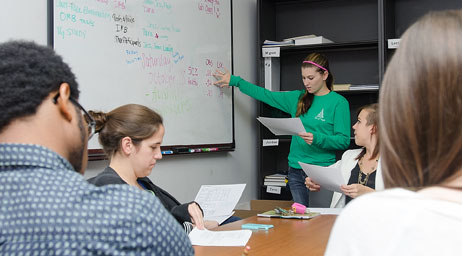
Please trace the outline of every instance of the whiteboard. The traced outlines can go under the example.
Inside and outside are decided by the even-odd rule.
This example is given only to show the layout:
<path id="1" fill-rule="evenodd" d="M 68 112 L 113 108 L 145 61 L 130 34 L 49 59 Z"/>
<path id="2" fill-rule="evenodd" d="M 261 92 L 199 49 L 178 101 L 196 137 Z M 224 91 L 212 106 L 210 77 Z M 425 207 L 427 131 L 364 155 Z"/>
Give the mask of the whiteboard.
<path id="1" fill-rule="evenodd" d="M 231 0 L 50 0 L 52 17 L 53 47 L 71 67 L 77 78 L 81 93 L 79 101 L 88 110 L 99 110 L 107 112 L 121 105 L 132 103 L 146 105 L 163 115 L 166 132 L 163 143 L 164 146 L 187 145 L 234 145 L 233 120 L 233 92 L 231 88 L 219 88 L 213 85 L 214 80 L 212 73 L 219 68 L 232 69 L 232 39 Z M 89 143 L 89 149 L 100 148 L 96 136 Z"/>

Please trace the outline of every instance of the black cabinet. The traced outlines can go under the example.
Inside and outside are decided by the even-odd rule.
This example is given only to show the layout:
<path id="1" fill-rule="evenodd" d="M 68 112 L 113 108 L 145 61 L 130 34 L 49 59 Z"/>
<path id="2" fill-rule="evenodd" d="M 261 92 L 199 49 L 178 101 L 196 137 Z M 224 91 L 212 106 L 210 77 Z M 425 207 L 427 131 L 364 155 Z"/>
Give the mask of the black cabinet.
<path id="1" fill-rule="evenodd" d="M 329 60 L 330 68 L 333 75 L 335 84 L 380 84 L 384 74 L 386 66 L 394 51 L 387 48 L 387 40 L 399 38 L 407 28 L 418 18 L 431 10 L 453 9 L 462 8 L 462 1 L 457 0 L 301 0 L 296 1 L 286 0 L 258 0 L 258 46 L 259 50 L 265 40 L 281 41 L 286 38 L 312 34 L 325 37 L 335 42 L 328 44 L 293 46 L 280 47 L 280 90 L 285 91 L 303 89 L 300 70 L 303 59 L 311 52 L 319 52 L 325 54 Z M 267 193 L 264 184 L 264 177 L 275 173 L 287 171 L 288 167 L 287 159 L 291 138 L 287 136 L 276 136 L 263 126 L 259 124 L 260 151 L 259 181 L 260 199 L 291 199 L 290 193 L 283 187 L 280 194 Z M 339 92 L 350 102 L 351 120 L 352 126 L 356 120 L 356 110 L 361 106 L 378 101 L 378 90 L 375 91 L 353 91 Z M 273 117 L 289 117 L 289 115 L 260 102 L 259 109 L 260 116 Z M 265 83 L 264 64 L 264 59 L 260 50 L 258 57 L 259 85 L 263 87 Z M 279 145 L 265 147 L 262 142 L 266 139 L 279 139 Z M 354 140 L 351 140 L 350 148 L 355 148 Z M 337 157 L 340 157 L 342 152 L 338 152 Z"/>

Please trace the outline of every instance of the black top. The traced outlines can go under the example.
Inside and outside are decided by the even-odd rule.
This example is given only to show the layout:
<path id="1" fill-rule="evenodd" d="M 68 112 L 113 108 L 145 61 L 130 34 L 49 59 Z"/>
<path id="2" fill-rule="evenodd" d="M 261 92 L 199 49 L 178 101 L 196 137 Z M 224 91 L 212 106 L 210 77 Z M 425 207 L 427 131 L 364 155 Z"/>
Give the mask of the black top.
<path id="1" fill-rule="evenodd" d="M 137 180 L 140 184 L 143 187 L 154 192 L 155 196 L 159 199 L 164 206 L 175 218 L 179 223 L 187 222 L 191 222 L 191 218 L 189 214 L 188 209 L 189 204 L 193 203 L 195 201 L 184 204 L 180 204 L 174 197 L 164 190 L 157 186 L 147 177 L 144 177 Z M 102 186 L 112 184 L 127 184 L 112 168 L 108 166 L 101 173 L 94 177 L 89 179 L 88 182 L 93 184 L 97 186 Z"/>
<path id="2" fill-rule="evenodd" d="M 350 178 L 348 182 L 348 185 L 355 184 L 359 184 L 358 180 L 360 171 L 361 173 L 361 181 L 365 181 L 367 175 L 361 172 L 360 167 L 359 169 L 359 164 L 356 164 L 356 165 L 351 172 Z M 374 170 L 371 174 L 370 172 L 367 182 L 367 184 L 363 184 L 370 188 L 375 189 L 376 170 Z M 353 198 L 349 197 L 351 196 L 346 196 L 346 198 L 345 205 L 349 203 Z"/>

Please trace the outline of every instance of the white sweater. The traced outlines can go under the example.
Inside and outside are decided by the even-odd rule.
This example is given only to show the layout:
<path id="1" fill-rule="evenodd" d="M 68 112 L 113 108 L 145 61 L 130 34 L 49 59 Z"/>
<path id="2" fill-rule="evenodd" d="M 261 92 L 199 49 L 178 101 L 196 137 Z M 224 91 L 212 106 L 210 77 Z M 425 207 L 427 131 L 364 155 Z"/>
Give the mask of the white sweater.
<path id="1" fill-rule="evenodd" d="M 345 180 L 345 183 L 349 181 L 353 168 L 357 165 L 358 160 L 355 159 L 361 152 L 364 149 L 354 149 L 352 150 L 348 150 L 344 152 L 341 159 L 330 167 L 340 168 L 340 169 Z M 342 193 L 334 192 L 331 203 L 331 208 L 343 208 L 345 205 L 345 195 Z M 384 186 L 381 168 L 381 161 L 379 158 L 375 179 L 375 190 L 383 190 Z"/>
<path id="2" fill-rule="evenodd" d="M 439 256 L 452 255 L 462 255 L 462 204 L 434 199 L 421 194 L 402 189 L 393 189 L 363 195 L 348 204 L 337 219 L 332 230 L 325 255 L 329 256 L 348 255 L 358 256 L 363 255 L 404 255 L 408 256 L 417 255 L 435 255 Z"/>

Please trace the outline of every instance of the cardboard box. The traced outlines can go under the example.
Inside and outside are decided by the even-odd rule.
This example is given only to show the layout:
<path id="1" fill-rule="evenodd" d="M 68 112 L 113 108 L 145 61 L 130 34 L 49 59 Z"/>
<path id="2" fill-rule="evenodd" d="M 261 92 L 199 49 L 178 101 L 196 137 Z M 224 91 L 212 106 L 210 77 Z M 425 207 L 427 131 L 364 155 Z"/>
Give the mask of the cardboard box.
<path id="1" fill-rule="evenodd" d="M 277 208 L 275 207 L 280 207 L 286 209 L 290 209 L 292 204 L 293 204 L 293 201 L 275 200 L 251 200 L 250 205 L 250 210 L 242 210 L 238 209 L 234 210 L 235 212 L 233 216 L 236 216 L 242 218 L 242 219 L 250 217 L 255 216 L 259 213 L 261 213 Z"/>

